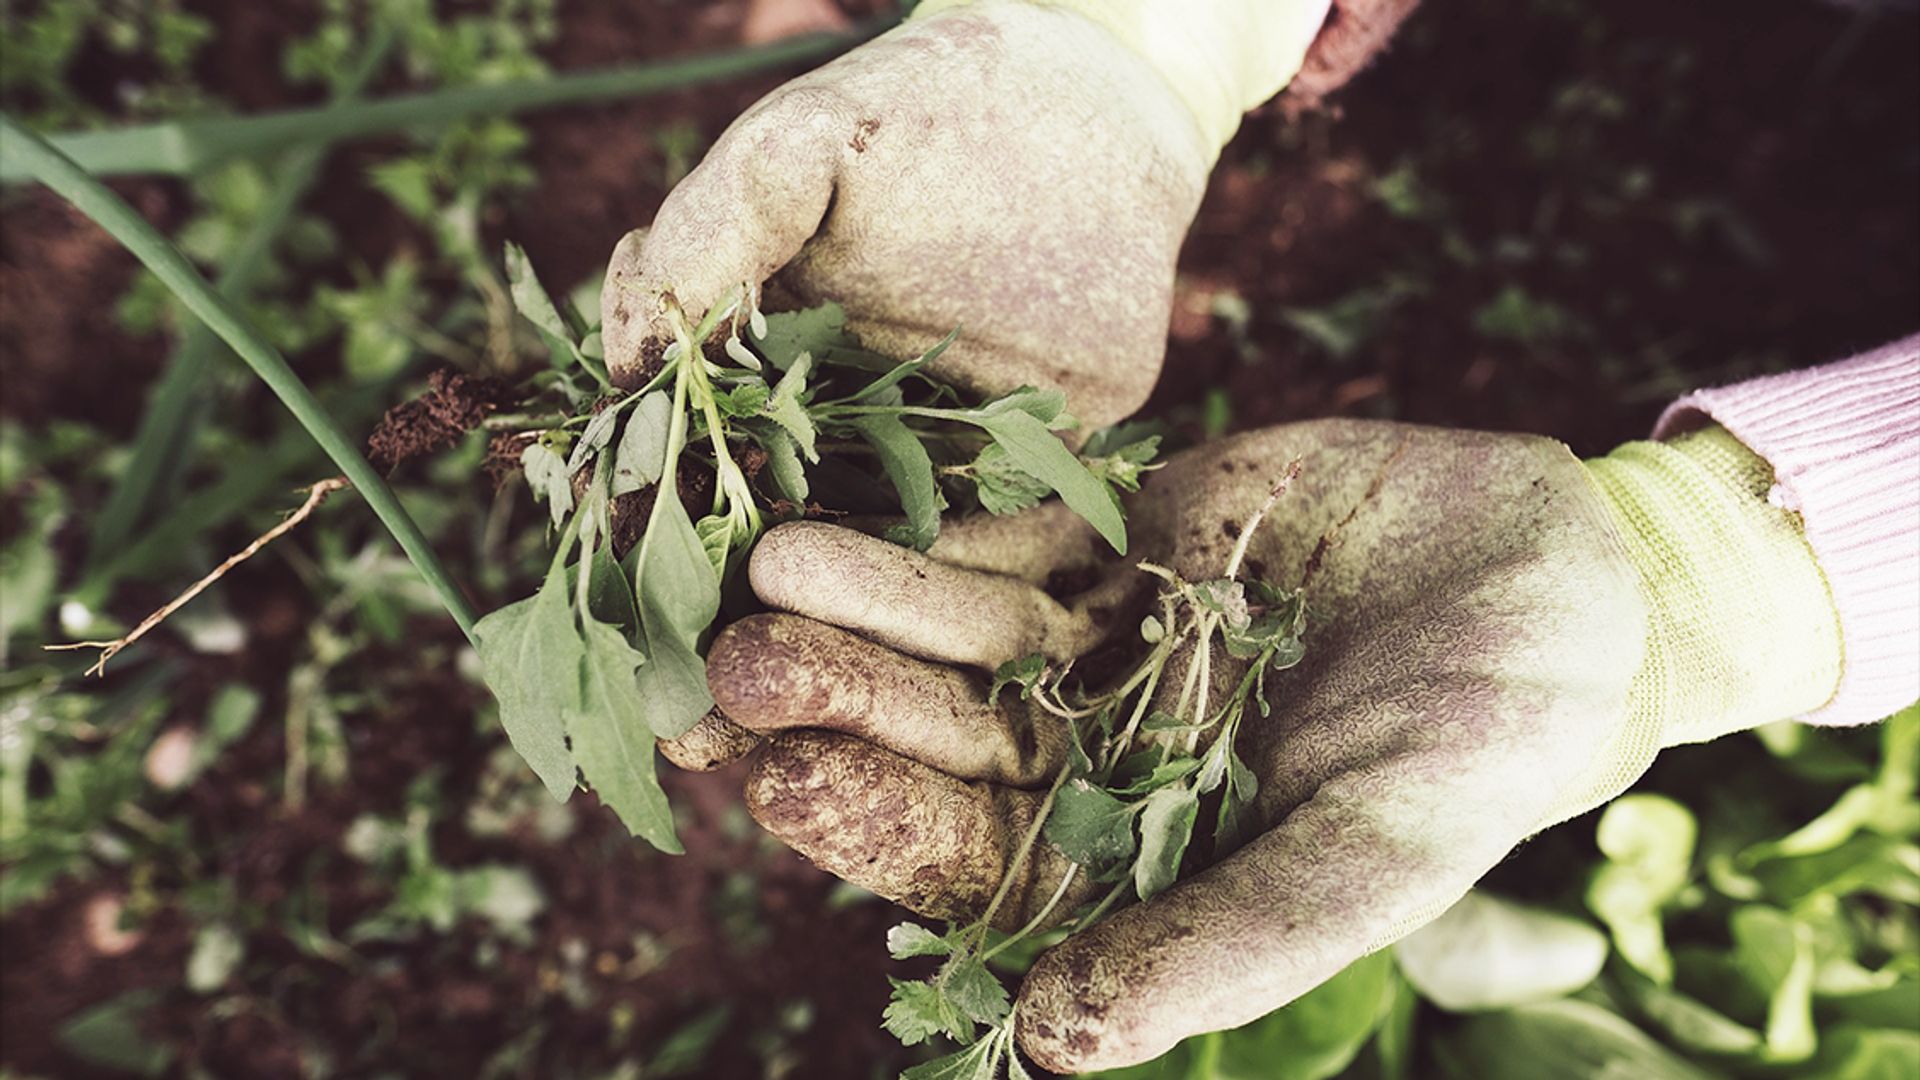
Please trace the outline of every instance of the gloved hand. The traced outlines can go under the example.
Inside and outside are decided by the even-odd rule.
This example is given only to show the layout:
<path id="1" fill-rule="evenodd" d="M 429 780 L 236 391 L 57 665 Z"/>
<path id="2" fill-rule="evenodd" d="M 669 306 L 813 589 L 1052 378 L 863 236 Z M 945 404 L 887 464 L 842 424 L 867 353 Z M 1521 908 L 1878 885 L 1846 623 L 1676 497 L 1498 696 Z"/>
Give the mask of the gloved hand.
<path id="1" fill-rule="evenodd" d="M 958 326 L 963 332 L 930 373 L 975 394 L 995 395 L 1026 385 L 1061 388 L 1088 431 L 1122 418 L 1143 403 L 1159 372 L 1169 322 L 1176 257 L 1219 148 L 1239 120 L 1243 82 L 1269 95 L 1291 76 L 1325 12 L 1327 0 L 1236 0 L 1198 18 L 1179 0 L 1110 0 L 1082 4 L 928 0 L 908 23 L 775 91 L 740 117 L 662 205 L 650 231 L 630 233 L 613 252 L 602 296 L 603 347 L 613 375 L 625 386 L 645 378 L 672 335 L 665 314 L 668 295 L 695 319 L 730 289 L 772 281 L 795 306 L 834 300 L 846 306 L 849 328 L 868 349 L 903 359 L 920 353 Z M 1185 25 L 1172 38 L 1153 29 L 1168 20 Z"/>
<path id="2" fill-rule="evenodd" d="M 1019 994 L 1019 1045 L 1040 1065 L 1063 1072 L 1140 1063 L 1189 1035 L 1250 1022 L 1437 915 L 1527 835 L 1609 799 L 1642 773 L 1658 748 L 1817 708 L 1838 682 L 1839 630 L 1820 574 L 1792 516 L 1765 503 L 1766 465 L 1717 428 L 1668 444 L 1634 444 L 1586 466 L 1551 439 L 1326 420 L 1235 437 L 1176 457 L 1129 502 L 1133 551 L 1195 581 L 1220 575 L 1237 532 L 1296 455 L 1302 472 L 1250 543 L 1246 572 L 1287 587 L 1305 580 L 1310 619 L 1304 663 L 1267 681 L 1273 716 L 1247 716 L 1238 747 L 1258 778 L 1257 837 L 1226 859 L 1145 903 L 1120 910 L 1040 957 Z M 762 741 L 745 786 L 749 809 L 765 827 L 828 870 L 931 916 L 970 919 L 983 909 L 1064 752 L 1060 722 L 1007 694 L 989 705 L 981 673 L 1034 650 L 1064 661 L 1134 629 L 1156 581 L 1125 564 L 1106 564 L 1089 530 L 1052 504 L 1017 518 L 956 521 L 926 557 L 847 530 L 807 522 L 779 527 L 762 540 L 749 569 L 756 592 L 779 612 L 745 619 L 720 634 L 709 656 L 709 687 L 730 718 L 735 746 Z M 1039 909 L 1067 869 L 1064 856 L 1042 843 L 995 920 L 1010 929 Z M 1095 584 L 1059 601 L 1039 586 L 1062 570 Z M 1219 693 L 1240 674 L 1222 653 L 1212 680 Z"/>

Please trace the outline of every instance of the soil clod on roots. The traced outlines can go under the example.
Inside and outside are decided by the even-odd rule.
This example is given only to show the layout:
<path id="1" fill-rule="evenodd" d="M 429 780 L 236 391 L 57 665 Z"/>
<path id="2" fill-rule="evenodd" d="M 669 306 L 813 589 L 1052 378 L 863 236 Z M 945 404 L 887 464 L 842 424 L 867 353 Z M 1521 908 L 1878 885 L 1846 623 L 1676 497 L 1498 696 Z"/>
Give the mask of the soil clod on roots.
<path id="1" fill-rule="evenodd" d="M 408 460 L 446 449 L 500 408 L 512 404 L 518 397 L 510 385 L 499 379 L 462 374 L 447 368 L 431 373 L 427 393 L 389 409 L 367 440 L 368 455 L 373 465 L 386 475 Z"/>

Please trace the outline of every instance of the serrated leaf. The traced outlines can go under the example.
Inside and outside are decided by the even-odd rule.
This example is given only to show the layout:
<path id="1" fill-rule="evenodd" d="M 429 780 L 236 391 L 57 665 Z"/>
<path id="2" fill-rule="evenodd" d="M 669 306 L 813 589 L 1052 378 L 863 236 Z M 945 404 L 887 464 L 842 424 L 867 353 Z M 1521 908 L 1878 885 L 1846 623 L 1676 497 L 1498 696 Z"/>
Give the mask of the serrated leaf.
<path id="1" fill-rule="evenodd" d="M 668 392 L 657 390 L 642 397 L 632 410 L 615 452 L 611 494 L 615 497 L 640 490 L 658 482 L 667 458 L 671 424 L 672 401 Z"/>
<path id="2" fill-rule="evenodd" d="M 783 496 L 798 506 L 804 506 L 810 494 L 810 487 L 796 446 L 790 436 L 782 429 L 770 429 L 759 443 L 768 453 L 769 468 L 776 486 Z"/>
<path id="3" fill-rule="evenodd" d="M 1005 449 L 1014 465 L 1052 488 L 1070 508 L 1087 520 L 1118 554 L 1125 555 L 1127 542 L 1124 523 L 1118 504 L 1108 487 L 1091 473 L 1033 414 L 1013 408 L 1000 412 L 977 411 L 966 415 L 985 430 Z"/>
<path id="4" fill-rule="evenodd" d="M 1192 595 L 1195 603 L 1204 610 L 1221 616 L 1227 627 L 1246 627 L 1251 618 L 1245 583 L 1236 579 L 1221 578 L 1198 582 L 1192 586 Z"/>
<path id="5" fill-rule="evenodd" d="M 499 702 L 500 718 L 511 743 L 557 801 L 566 801 L 575 786 L 575 763 L 565 739 L 564 716 L 581 708 L 581 689 L 578 678 L 584 648 L 574 625 L 567 598 L 564 569 L 556 566 L 533 597 L 494 611 L 476 623 L 475 634 L 485 680 Z"/>
<path id="6" fill-rule="evenodd" d="M 814 308 L 765 316 L 765 332 L 754 334 L 761 353 L 774 368 L 784 371 L 804 352 L 820 362 L 833 362 L 835 352 L 857 349 L 857 342 L 844 332 L 846 317 L 841 305 L 829 303 Z"/>
<path id="7" fill-rule="evenodd" d="M 750 417 L 759 413 L 767 405 L 772 391 L 763 381 L 753 380 L 741 384 L 728 391 L 715 393 L 715 402 L 721 413 L 729 417 Z"/>
<path id="8" fill-rule="evenodd" d="M 1006 1017 L 1010 1008 L 1010 999 L 1004 984 L 972 953 L 955 954 L 942 968 L 935 980 L 954 1007 L 962 1014 L 972 1020 L 989 1027 L 996 1026 Z"/>
<path id="9" fill-rule="evenodd" d="M 920 956 L 949 955 L 955 947 L 946 937 L 915 923 L 903 922 L 890 928 L 885 939 L 889 953 L 896 961 Z"/>
<path id="10" fill-rule="evenodd" d="M 1305 653 L 1299 638 L 1304 622 L 1304 606 L 1298 593 L 1255 580 L 1245 583 L 1241 598 L 1244 621 L 1237 622 L 1231 617 L 1223 628 L 1223 640 L 1230 655 L 1242 659 L 1251 659 L 1269 650 L 1274 650 L 1269 665 L 1280 671 L 1297 664 Z"/>
<path id="11" fill-rule="evenodd" d="M 906 981 L 890 979 L 893 988 L 890 1001 L 883 1013 L 883 1027 L 906 1045 L 912 1046 L 942 1034 L 963 1041 L 971 1036 L 974 1026 L 935 985 L 924 981 Z"/>
<path id="12" fill-rule="evenodd" d="M 1103 455 L 1096 455 L 1091 451 L 1082 451 L 1087 467 L 1095 476 L 1114 487 L 1128 491 L 1138 491 L 1145 468 L 1157 454 L 1160 441 L 1159 435 L 1152 435 Z"/>
<path id="13" fill-rule="evenodd" d="M 1052 492 L 1052 488 L 1013 464 L 1005 448 L 996 442 L 983 447 L 969 467 L 982 508 L 995 515 L 1005 516 L 1032 508 Z"/>
<path id="14" fill-rule="evenodd" d="M 1148 796 L 1141 814 L 1139 856 L 1134 865 L 1135 889 L 1142 901 L 1148 900 L 1167 888 L 1177 879 L 1182 858 L 1190 840 L 1198 810 L 1198 797 L 1192 788 L 1184 786 L 1161 787 Z"/>
<path id="15" fill-rule="evenodd" d="M 810 462 L 818 463 L 819 457 L 816 447 L 817 432 L 812 419 L 801 400 L 812 363 L 810 355 L 803 353 L 793 363 L 774 386 L 761 414 L 781 427 L 795 442 L 803 456 Z"/>
<path id="16" fill-rule="evenodd" d="M 1055 805 L 1044 827 L 1044 835 L 1071 860 L 1096 871 L 1130 858 L 1134 852 L 1133 813 L 1131 807 L 1085 780 L 1073 780 L 1064 785 L 1056 795 Z"/>
<path id="17" fill-rule="evenodd" d="M 875 415 L 858 418 L 851 424 L 876 451 L 884 473 L 895 488 L 907 518 L 906 524 L 915 549 L 926 551 L 938 535 L 943 504 L 935 479 L 932 461 L 917 436 L 895 415 Z"/>
<path id="18" fill-rule="evenodd" d="M 670 808 L 655 774 L 655 739 L 645 720 L 647 704 L 640 696 L 636 673 L 645 660 L 615 627 L 590 619 L 585 623 L 581 706 L 567 715 L 567 729 L 583 776 L 603 801 L 612 808 L 632 834 L 641 836 L 658 849 L 677 855 L 684 850 L 677 838 Z"/>

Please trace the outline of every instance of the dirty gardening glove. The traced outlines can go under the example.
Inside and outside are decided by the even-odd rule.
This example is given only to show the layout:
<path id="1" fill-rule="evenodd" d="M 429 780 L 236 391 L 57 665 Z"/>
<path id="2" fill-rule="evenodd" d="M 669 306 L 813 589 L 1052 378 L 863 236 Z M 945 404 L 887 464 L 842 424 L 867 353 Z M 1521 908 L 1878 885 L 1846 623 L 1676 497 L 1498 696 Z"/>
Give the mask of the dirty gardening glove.
<path id="1" fill-rule="evenodd" d="M 1015 1025 L 1021 1047 L 1040 1065 L 1063 1072 L 1140 1063 L 1192 1034 L 1244 1024 L 1438 915 L 1523 838 L 1613 797 L 1642 773 L 1658 750 L 1819 707 L 1838 682 L 1839 630 L 1825 584 L 1793 516 L 1766 504 L 1767 465 L 1717 427 L 1667 444 L 1637 443 L 1586 465 L 1550 439 L 1330 420 L 1251 433 L 1178 456 L 1129 503 L 1135 552 L 1193 581 L 1219 577 L 1237 533 L 1293 458 L 1302 470 L 1251 541 L 1243 572 L 1285 587 L 1306 581 L 1305 661 L 1268 679 L 1269 719 L 1248 710 L 1237 745 L 1258 781 L 1253 839 L 1215 866 L 1070 938 L 1041 957 L 1019 993 Z M 1062 723 L 1009 692 L 987 704 L 983 672 L 1037 650 L 1058 663 L 1135 632 L 1155 580 L 1127 565 L 1109 564 L 1086 593 L 1057 601 L 1038 587 L 1051 575 L 1095 566 L 1100 552 L 1086 527 L 1051 504 L 1019 518 L 957 522 L 926 557 L 850 531 L 812 523 L 786 525 L 767 535 L 750 564 L 754 588 L 777 612 L 737 622 L 716 640 L 708 680 L 740 743 L 762 740 L 747 779 L 747 805 L 764 826 L 826 869 L 931 916 L 968 919 L 982 911 L 1065 753 Z M 1043 842 L 996 913 L 995 924 L 1013 928 L 1046 903 L 1068 864 Z M 1220 654 L 1213 686 L 1218 696 L 1242 671 Z M 1089 898 L 1072 887 L 1060 913 Z"/>
<path id="2" fill-rule="evenodd" d="M 615 380 L 629 386 L 649 376 L 671 335 L 669 296 L 693 319 L 732 290 L 773 280 L 785 307 L 839 301 L 864 348 L 901 358 L 915 356 L 959 326 L 962 334 L 929 373 L 975 394 L 996 395 L 1026 384 L 1061 388 L 1088 431 L 1122 418 L 1143 403 L 1159 371 L 1168 325 L 1177 252 L 1204 189 L 1212 162 L 1245 108 L 1275 91 L 1293 74 L 1328 0 L 1222 0 L 1204 18 L 1182 13 L 1186 0 L 1116 0 L 1110 3 L 928 2 L 904 25 L 777 89 L 741 116 L 663 204 L 650 230 L 630 233 L 612 255 L 602 297 L 603 346 Z M 1184 28 L 1175 38 L 1149 32 L 1170 18 Z"/>

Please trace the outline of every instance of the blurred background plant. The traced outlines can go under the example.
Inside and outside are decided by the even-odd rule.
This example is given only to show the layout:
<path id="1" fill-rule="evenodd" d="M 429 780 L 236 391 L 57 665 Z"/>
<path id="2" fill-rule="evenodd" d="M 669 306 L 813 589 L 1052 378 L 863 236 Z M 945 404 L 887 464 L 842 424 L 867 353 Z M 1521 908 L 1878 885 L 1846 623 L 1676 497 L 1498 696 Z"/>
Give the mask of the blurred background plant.
<path id="1" fill-rule="evenodd" d="M 900 913 L 820 875 L 757 833 L 736 803 L 737 773 L 668 776 L 689 854 L 672 861 L 634 843 L 592 799 L 556 806 L 502 742 L 464 640 L 356 498 L 342 495 L 91 679 L 43 643 L 116 635 L 276 519 L 328 466 L 260 386 L 113 243 L 46 192 L 11 186 L 0 197 L 0 1070 L 10 1077 L 118 1075 L 890 1076 L 910 1060 L 873 1024 L 886 993 L 883 931 Z M 1184 257 L 1168 374 L 1149 410 L 1189 438 L 1330 412 L 1543 431 L 1591 453 L 1644 432 L 1666 397 L 1688 386 L 1829 358 L 1910 331 L 1920 289 L 1920 136 L 1911 123 L 1920 32 L 1911 17 L 1767 0 L 1730 19 L 1709 4 L 1467 1 L 1415 16 L 1395 51 L 1340 100 L 1341 116 L 1256 115 L 1226 152 Z M 170 143 L 208 153 L 113 180 L 267 330 L 345 427 L 362 435 L 438 370 L 500 375 L 543 362 L 529 328 L 515 323 L 493 251 L 519 240 L 552 283 L 590 301 L 611 242 L 651 212 L 736 113 L 806 62 L 749 52 L 796 30 L 851 34 L 894 13 L 887 0 L 321 0 L 260 6 L 234 0 L 3 0 L 0 105 L 45 133 L 207 122 L 337 104 L 336 120 L 410 93 L 506 95 L 395 126 L 280 138 L 254 153 L 203 136 Z M 1432 929 L 1246 1030 L 1198 1039 L 1124 1077 L 1912 1076 L 1920 1072 L 1920 714 L 1842 733 L 1780 726 L 1667 755 L 1628 799 L 1535 838 Z M 406 505 L 483 608 L 523 593 L 539 571 L 540 529 L 527 498 L 494 482 L 484 429 L 393 474 Z M 589 69 L 705 55 L 732 65 L 628 83 L 567 109 L 509 110 Z"/>

